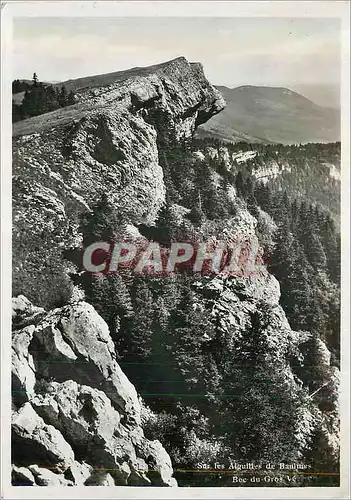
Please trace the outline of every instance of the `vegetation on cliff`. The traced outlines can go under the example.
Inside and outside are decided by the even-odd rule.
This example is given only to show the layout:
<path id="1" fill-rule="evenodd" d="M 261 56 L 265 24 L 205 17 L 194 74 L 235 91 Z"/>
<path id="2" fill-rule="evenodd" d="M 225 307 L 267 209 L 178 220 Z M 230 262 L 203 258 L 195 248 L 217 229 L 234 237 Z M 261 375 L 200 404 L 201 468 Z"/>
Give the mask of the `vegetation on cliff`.
<path id="1" fill-rule="evenodd" d="M 66 88 L 63 84 L 61 87 L 56 87 L 39 81 L 35 72 L 31 83 L 25 81 L 15 80 L 12 83 L 12 94 L 24 93 L 20 103 L 13 100 L 12 105 L 12 121 L 15 122 L 34 116 L 40 115 L 60 108 L 74 104 L 76 101 L 73 92 L 67 92 Z"/>

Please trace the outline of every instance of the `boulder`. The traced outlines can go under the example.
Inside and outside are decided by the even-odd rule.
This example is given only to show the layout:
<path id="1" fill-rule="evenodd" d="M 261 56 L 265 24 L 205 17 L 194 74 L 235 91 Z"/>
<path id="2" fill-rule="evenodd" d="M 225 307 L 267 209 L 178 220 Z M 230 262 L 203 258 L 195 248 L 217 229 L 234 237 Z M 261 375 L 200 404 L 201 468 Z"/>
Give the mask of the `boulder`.
<path id="1" fill-rule="evenodd" d="M 18 467 L 12 464 L 11 479 L 12 486 L 34 486 L 36 485 L 34 476 L 33 474 L 28 468 L 24 467 Z"/>
<path id="2" fill-rule="evenodd" d="M 70 481 L 65 479 L 64 475 L 55 473 L 48 469 L 40 467 L 36 465 L 32 465 L 28 468 L 33 474 L 35 478 L 36 484 L 39 486 L 51 486 L 55 487 L 64 486 L 73 486 L 73 483 Z"/>
<path id="3" fill-rule="evenodd" d="M 38 395 L 32 400 L 32 404 L 37 413 L 46 421 L 50 423 L 63 434 L 72 447 L 80 457 L 88 456 L 91 463 L 103 468 L 102 472 L 107 469 L 113 477 L 116 484 L 143 484 L 170 485 L 173 471 L 169 456 L 158 441 L 151 442 L 145 439 L 142 429 L 138 426 L 127 428 L 121 423 L 121 416 L 113 407 L 105 393 L 87 386 L 78 385 L 75 381 L 70 380 L 63 383 L 51 382 L 46 395 Z M 93 484 L 97 477 L 95 472 L 86 480 L 89 484 Z M 149 478 L 149 468 L 145 459 L 151 460 L 152 464 Z"/>
<path id="4" fill-rule="evenodd" d="M 29 324 L 34 324 L 42 318 L 46 311 L 43 308 L 34 306 L 25 296 L 19 294 L 19 296 L 12 298 L 12 321 L 16 328 L 21 328 Z"/>
<path id="5" fill-rule="evenodd" d="M 65 478 L 72 480 L 75 485 L 79 486 L 83 486 L 87 480 L 91 475 L 93 468 L 92 466 L 84 462 L 80 463 L 75 460 L 68 468 L 65 472 Z"/>
<path id="6" fill-rule="evenodd" d="M 140 423 L 140 406 L 135 388 L 130 382 L 121 369 L 116 360 L 115 348 L 106 323 L 90 304 L 82 302 L 51 311 L 35 330 L 34 335 L 37 345 L 37 351 L 35 360 L 37 372 L 42 376 L 59 381 L 63 381 L 71 378 L 82 384 L 101 389 L 106 392 L 113 403 L 128 419 Z"/>
<path id="7" fill-rule="evenodd" d="M 28 349 L 33 338 L 33 335 L 35 328 L 33 324 L 19 331 L 15 331 L 12 336 L 12 391 L 14 404 L 19 406 L 30 399 L 34 393 L 34 389 L 36 381 L 34 360 Z"/>
<path id="8" fill-rule="evenodd" d="M 16 465 L 22 465 L 27 466 L 36 462 L 40 463 L 44 463 L 58 471 L 65 471 L 74 460 L 74 453 L 71 447 L 65 440 L 60 431 L 51 425 L 47 425 L 41 417 L 36 413 L 31 404 L 27 402 L 17 411 L 12 415 L 12 448 L 13 460 Z"/>
<path id="9" fill-rule="evenodd" d="M 90 486 L 115 486 L 115 482 L 111 474 L 105 471 L 101 471 L 95 470 L 91 475 L 86 481 L 83 485 Z"/>

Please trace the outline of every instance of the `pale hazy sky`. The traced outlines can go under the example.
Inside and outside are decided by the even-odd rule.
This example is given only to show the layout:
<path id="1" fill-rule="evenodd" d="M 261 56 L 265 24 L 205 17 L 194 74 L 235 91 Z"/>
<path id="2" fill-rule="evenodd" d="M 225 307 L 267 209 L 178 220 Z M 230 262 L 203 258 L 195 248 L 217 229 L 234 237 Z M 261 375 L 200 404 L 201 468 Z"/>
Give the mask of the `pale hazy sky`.
<path id="1" fill-rule="evenodd" d="M 237 18 L 133 18 L 16 18 L 14 24 L 14 43 L 13 78 L 30 78 L 35 70 L 42 81 L 62 81 L 72 78 L 117 71 L 137 66 L 145 66 L 165 61 L 182 55 L 191 61 L 200 61 L 204 66 L 206 76 L 214 84 L 232 87 L 245 84 L 294 87 L 303 84 L 340 84 L 340 25 L 338 19 Z"/>

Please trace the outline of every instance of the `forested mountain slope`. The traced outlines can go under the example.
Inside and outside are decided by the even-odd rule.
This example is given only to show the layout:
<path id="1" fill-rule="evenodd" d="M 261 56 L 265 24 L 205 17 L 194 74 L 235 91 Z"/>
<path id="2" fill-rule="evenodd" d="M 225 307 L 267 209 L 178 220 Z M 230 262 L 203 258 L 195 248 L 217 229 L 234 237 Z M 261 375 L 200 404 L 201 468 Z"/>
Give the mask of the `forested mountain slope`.
<path id="1" fill-rule="evenodd" d="M 205 155 L 208 160 L 221 161 L 232 174 L 236 174 L 241 170 L 245 176 L 250 176 L 255 183 L 261 183 L 270 188 L 273 192 L 284 191 L 290 196 L 299 200 L 317 204 L 325 208 L 338 220 L 340 212 L 341 155 L 341 142 L 329 143 L 315 143 L 296 145 L 286 145 L 278 144 L 266 145 L 246 142 L 228 143 L 222 143 L 218 140 L 208 138 L 203 140 L 199 139 L 194 142 L 194 151 L 198 145 L 200 153 Z"/>

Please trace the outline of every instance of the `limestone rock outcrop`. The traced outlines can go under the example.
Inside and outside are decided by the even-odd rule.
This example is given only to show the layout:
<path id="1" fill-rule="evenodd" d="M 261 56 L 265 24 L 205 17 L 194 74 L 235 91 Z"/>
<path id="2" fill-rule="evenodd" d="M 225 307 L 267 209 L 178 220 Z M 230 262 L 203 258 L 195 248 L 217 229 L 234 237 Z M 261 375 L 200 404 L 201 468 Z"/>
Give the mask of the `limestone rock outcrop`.
<path id="1" fill-rule="evenodd" d="M 68 262 L 63 263 L 61 250 L 77 246 L 80 240 L 79 219 L 103 193 L 107 194 L 115 208 L 129 220 L 136 223 L 153 223 L 166 195 L 158 154 L 158 142 L 171 132 L 175 139 L 192 134 L 196 126 L 223 109 L 225 103 L 220 93 L 206 80 L 201 64 L 191 63 L 182 57 L 136 73 L 128 78 L 115 77 L 114 82 L 107 78 L 100 87 L 77 90 L 78 104 L 15 123 L 13 131 L 13 201 L 14 295 L 23 294 L 36 304 L 51 308 L 60 303 L 66 303 L 71 294 L 71 286 L 61 267 L 69 268 Z"/>
<path id="2" fill-rule="evenodd" d="M 13 349 L 14 408 L 12 419 L 12 436 L 13 484 L 48 486 L 87 485 L 141 485 L 176 486 L 170 457 L 159 442 L 146 440 L 141 425 L 141 405 L 136 391 L 117 363 L 115 349 L 106 324 L 90 304 L 79 302 L 46 313 L 42 309 L 38 310 L 24 297 L 13 298 L 13 315 L 16 319 L 21 312 L 21 322 L 27 326 L 17 328 L 14 322 Z M 40 312 L 41 320 L 36 317 Z"/>

